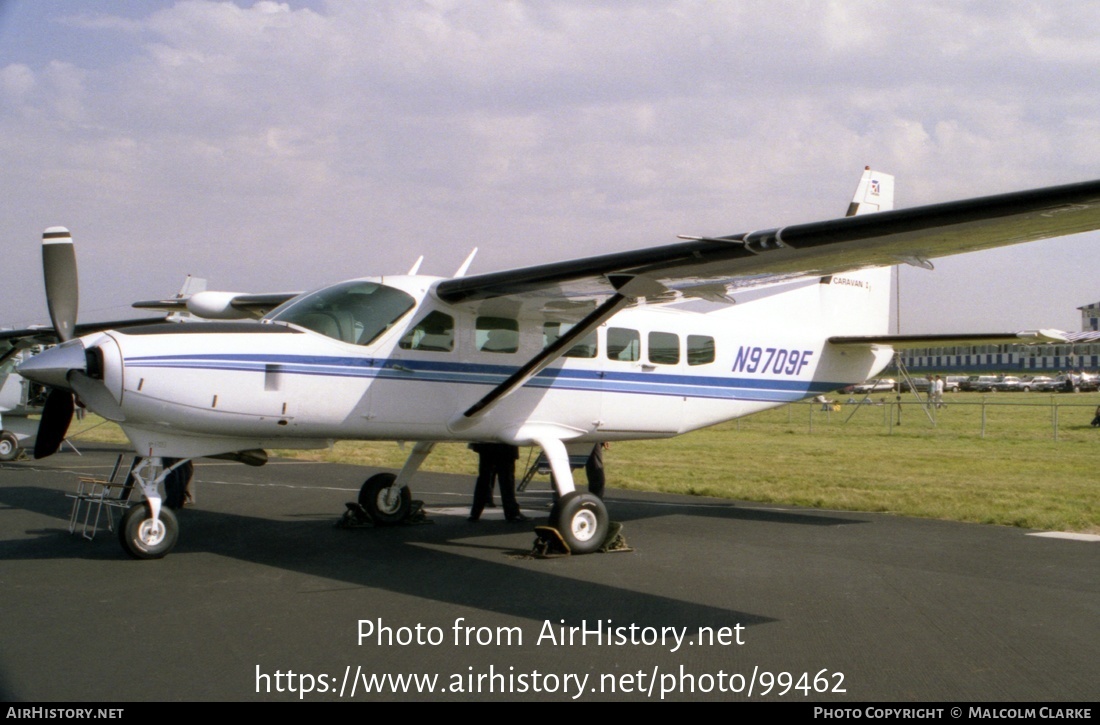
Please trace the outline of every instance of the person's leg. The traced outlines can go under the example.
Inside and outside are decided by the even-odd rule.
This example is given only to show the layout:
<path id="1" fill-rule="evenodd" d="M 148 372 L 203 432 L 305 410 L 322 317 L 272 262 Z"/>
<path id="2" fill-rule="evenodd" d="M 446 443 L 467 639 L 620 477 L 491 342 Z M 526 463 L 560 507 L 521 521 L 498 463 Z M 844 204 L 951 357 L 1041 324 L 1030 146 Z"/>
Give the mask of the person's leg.
<path id="1" fill-rule="evenodd" d="M 605 475 L 603 459 L 603 443 L 597 443 L 594 447 L 592 452 L 586 462 L 585 469 L 588 482 L 588 492 L 602 499 L 603 498 L 605 483 Z"/>
<path id="2" fill-rule="evenodd" d="M 483 451 L 479 451 L 479 470 L 474 491 L 474 496 L 469 518 L 471 522 L 478 521 L 490 496 L 493 477 L 493 471 L 490 453 Z"/>

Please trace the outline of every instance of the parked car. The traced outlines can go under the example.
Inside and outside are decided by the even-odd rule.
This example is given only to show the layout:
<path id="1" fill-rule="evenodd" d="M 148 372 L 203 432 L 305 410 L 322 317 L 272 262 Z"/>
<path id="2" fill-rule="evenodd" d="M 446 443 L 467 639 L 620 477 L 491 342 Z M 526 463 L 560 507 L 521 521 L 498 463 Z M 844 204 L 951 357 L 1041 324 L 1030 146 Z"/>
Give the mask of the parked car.
<path id="1" fill-rule="evenodd" d="M 967 380 L 968 376 L 947 376 L 945 379 L 945 392 L 957 392 L 960 390 L 961 384 Z"/>
<path id="2" fill-rule="evenodd" d="M 1094 374 L 1082 373 L 1077 374 L 1073 373 L 1060 376 L 1063 380 L 1061 389 L 1064 392 L 1085 392 L 1100 390 L 1100 377 Z"/>
<path id="3" fill-rule="evenodd" d="M 992 384 L 992 392 L 1018 392 L 1022 390 L 1023 385 L 1023 381 L 1017 376 L 1002 375 Z"/>
<path id="4" fill-rule="evenodd" d="M 891 392 L 897 389 L 897 382 L 893 379 L 886 378 L 868 381 L 851 387 L 854 393 L 867 394 L 882 392 Z"/>
<path id="5" fill-rule="evenodd" d="M 997 382 L 997 376 L 987 375 L 971 375 L 960 387 L 961 390 L 971 392 L 992 392 L 994 384 Z"/>
<path id="6" fill-rule="evenodd" d="M 908 392 L 913 389 L 919 392 L 926 392 L 930 389 L 931 381 L 925 377 L 913 377 L 912 380 L 913 385 L 911 387 L 908 382 L 904 380 L 900 382 L 900 392 Z"/>
<path id="7" fill-rule="evenodd" d="M 1043 376 L 1035 376 L 1027 380 L 1023 381 L 1021 388 L 1023 392 L 1028 392 L 1032 391 L 1041 392 L 1049 392 L 1056 389 L 1060 383 L 1050 376 Z"/>

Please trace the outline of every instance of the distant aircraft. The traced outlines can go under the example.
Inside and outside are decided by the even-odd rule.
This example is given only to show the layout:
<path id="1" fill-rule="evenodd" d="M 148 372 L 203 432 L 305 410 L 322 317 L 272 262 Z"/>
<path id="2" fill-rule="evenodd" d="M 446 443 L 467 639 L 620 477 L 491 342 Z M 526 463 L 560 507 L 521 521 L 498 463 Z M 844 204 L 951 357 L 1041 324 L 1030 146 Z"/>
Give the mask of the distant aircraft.
<path id="1" fill-rule="evenodd" d="M 416 441 L 400 473 L 374 475 L 363 484 L 359 501 L 377 524 L 400 522 L 410 510 L 409 482 L 436 442 L 493 441 L 540 448 L 550 463 L 559 497 L 549 519 L 575 554 L 599 549 L 610 527 L 603 501 L 575 490 L 566 445 L 672 436 L 868 380 L 889 364 L 895 347 L 946 343 L 1063 339 L 1057 334 L 928 337 L 887 335 L 892 267 L 900 262 L 930 268 L 932 258 L 1100 228 L 1100 180 L 893 211 L 893 177 L 866 169 L 846 218 L 715 237 L 683 237 L 680 243 L 479 275 L 442 278 L 413 274 L 354 279 L 304 294 L 251 295 L 202 291 L 186 300 L 153 302 L 151 306 L 191 309 L 209 317 L 240 318 L 268 310 L 261 320 L 133 327 L 73 337 L 77 306 L 75 256 L 69 231 L 58 226 L 45 231 L 43 250 L 51 319 L 63 343 L 20 365 L 19 373 L 51 388 L 38 437 L 37 458 L 57 450 L 77 399 L 124 430 L 143 462 L 136 472 L 146 502 L 128 510 L 121 529 L 123 546 L 135 558 L 167 555 L 177 540 L 178 520 L 162 503 L 158 486 L 168 473 L 161 460 L 225 455 L 256 464 L 265 460 L 265 448 L 321 448 L 339 439 Z"/>
<path id="2" fill-rule="evenodd" d="M 23 448 L 33 444 L 38 426 L 38 420 L 31 420 L 28 416 L 41 414 L 44 395 L 40 395 L 41 386 L 26 380 L 13 371 L 21 359 L 21 350 L 14 350 L 0 365 L 0 461 L 14 461 L 20 454 Z"/>

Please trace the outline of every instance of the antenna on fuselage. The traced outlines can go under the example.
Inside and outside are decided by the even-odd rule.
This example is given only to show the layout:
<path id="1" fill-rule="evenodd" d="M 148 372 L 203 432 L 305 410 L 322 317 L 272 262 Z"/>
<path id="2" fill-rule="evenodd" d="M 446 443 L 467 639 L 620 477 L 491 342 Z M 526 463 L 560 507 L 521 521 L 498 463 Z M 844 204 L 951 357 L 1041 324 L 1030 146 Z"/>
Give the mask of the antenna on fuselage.
<path id="1" fill-rule="evenodd" d="M 424 259 L 424 255 L 420 255 L 410 269 L 407 274 L 409 276 L 413 276 L 417 274 L 422 263 Z"/>
<path id="2" fill-rule="evenodd" d="M 468 256 L 453 276 L 455 278 L 459 278 L 464 277 L 479 249 L 475 247 Z"/>

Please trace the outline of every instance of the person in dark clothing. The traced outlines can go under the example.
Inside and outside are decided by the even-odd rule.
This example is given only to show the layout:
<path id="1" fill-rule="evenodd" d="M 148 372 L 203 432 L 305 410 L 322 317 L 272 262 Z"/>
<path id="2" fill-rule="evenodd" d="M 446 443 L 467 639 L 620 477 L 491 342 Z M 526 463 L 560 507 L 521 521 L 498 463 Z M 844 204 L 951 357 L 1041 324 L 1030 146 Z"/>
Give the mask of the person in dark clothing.
<path id="1" fill-rule="evenodd" d="M 481 514 L 491 497 L 494 479 L 499 487 L 501 502 L 506 520 L 513 522 L 521 522 L 530 520 L 520 510 L 515 493 L 515 463 L 518 458 L 518 448 L 512 445 L 497 443 L 471 443 L 469 448 L 479 454 L 479 469 L 469 521 L 474 523 L 480 519 Z"/>
<path id="2" fill-rule="evenodd" d="M 192 461 L 188 460 L 182 465 L 172 471 L 165 477 L 164 484 L 165 496 L 164 505 L 175 510 L 182 509 L 189 500 L 189 489 L 194 470 Z M 163 465 L 166 469 L 177 463 L 179 459 L 163 458 Z"/>
<path id="3" fill-rule="evenodd" d="M 1100 406 L 1098 406 L 1096 410 L 1095 416 L 1091 422 L 1091 426 L 1096 427 L 1100 427 Z"/>
<path id="4" fill-rule="evenodd" d="M 603 459 L 603 451 L 609 447 L 609 443 L 603 442 L 596 444 L 586 462 L 585 467 L 589 493 L 594 495 L 601 499 L 603 498 L 605 483 L 605 475 Z"/>

